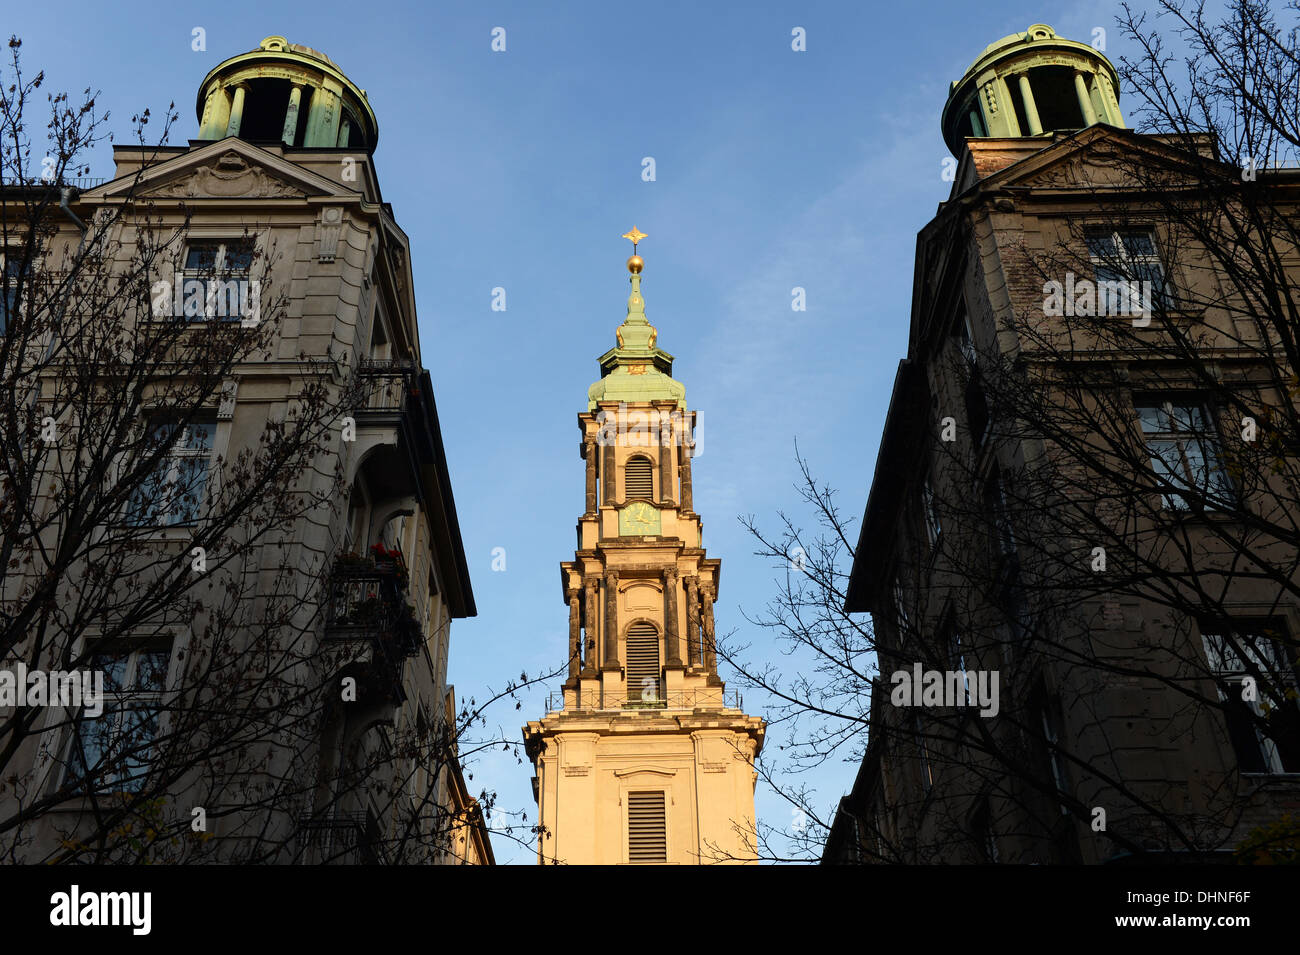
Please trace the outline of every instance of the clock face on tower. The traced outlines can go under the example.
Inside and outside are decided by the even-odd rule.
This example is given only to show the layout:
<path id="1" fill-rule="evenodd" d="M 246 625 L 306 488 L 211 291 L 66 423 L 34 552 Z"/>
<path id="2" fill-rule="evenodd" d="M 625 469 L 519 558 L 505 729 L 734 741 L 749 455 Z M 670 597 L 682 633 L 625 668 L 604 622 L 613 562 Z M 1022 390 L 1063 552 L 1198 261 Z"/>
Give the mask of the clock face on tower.
<path id="1" fill-rule="evenodd" d="M 619 514 L 619 536 L 659 535 L 661 527 L 661 516 L 659 510 L 649 503 L 642 501 L 636 501 L 623 508 Z"/>

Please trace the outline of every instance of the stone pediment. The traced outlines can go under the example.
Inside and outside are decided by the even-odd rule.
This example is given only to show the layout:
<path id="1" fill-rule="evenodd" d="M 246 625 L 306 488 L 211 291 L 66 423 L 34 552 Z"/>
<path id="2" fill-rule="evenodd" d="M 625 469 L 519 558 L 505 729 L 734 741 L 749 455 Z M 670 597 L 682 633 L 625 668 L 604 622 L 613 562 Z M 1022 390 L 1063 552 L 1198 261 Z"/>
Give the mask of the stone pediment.
<path id="1" fill-rule="evenodd" d="M 1133 169 L 1140 166 L 1152 176 L 1159 176 L 1171 185 L 1182 182 L 1198 182 L 1196 165 L 1182 145 L 1162 141 L 1159 137 L 1137 135 L 1126 129 L 1099 124 L 1040 147 L 1034 139 L 972 141 L 967 157 L 967 180 L 977 180 L 986 188 L 1089 189 L 1128 188 L 1133 185 Z"/>
<path id="2" fill-rule="evenodd" d="M 155 187 L 144 190 L 144 195 L 159 198 L 303 198 L 306 194 L 301 188 L 278 177 L 234 150 L 228 150 L 217 157 L 212 163 L 192 168 L 187 174 L 173 178 Z"/>

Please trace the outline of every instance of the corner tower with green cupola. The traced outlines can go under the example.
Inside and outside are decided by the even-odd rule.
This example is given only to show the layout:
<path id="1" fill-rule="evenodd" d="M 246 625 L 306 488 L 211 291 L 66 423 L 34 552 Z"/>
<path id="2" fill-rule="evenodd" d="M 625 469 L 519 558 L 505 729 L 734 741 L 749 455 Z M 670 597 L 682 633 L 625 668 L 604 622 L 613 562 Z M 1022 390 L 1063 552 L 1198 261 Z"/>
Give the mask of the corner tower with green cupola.
<path id="1" fill-rule="evenodd" d="M 601 378 L 589 387 L 586 409 L 577 416 L 585 478 L 585 506 L 578 522 L 575 559 L 561 563 L 561 589 L 569 611 L 567 678 L 542 719 L 525 725 L 524 736 L 537 773 L 536 788 L 542 827 L 538 861 L 578 863 L 696 863 L 753 859 L 755 759 L 763 742 L 764 722 L 743 712 L 737 694 L 727 691 L 718 673 L 714 613 L 722 562 L 705 554 L 692 491 L 695 415 L 686 405 L 685 387 L 672 377 L 673 356 L 657 345 L 658 332 L 647 317 L 641 284 L 644 263 L 634 246 L 644 235 L 633 229 L 634 255 L 627 261 L 631 290 L 615 346 L 599 357 Z"/>
<path id="2" fill-rule="evenodd" d="M 200 128 L 198 140 L 218 140 L 236 136 L 248 142 L 275 143 L 298 148 L 341 148 L 374 153 L 378 138 L 377 122 L 364 90 L 357 87 L 326 54 L 290 41 L 281 36 L 269 36 L 261 42 L 258 49 L 229 58 L 211 70 L 200 85 L 196 107 Z"/>
<path id="3" fill-rule="evenodd" d="M 968 138 L 1024 138 L 1074 131 L 1100 123 L 1122 128 L 1126 126 L 1118 103 L 1119 81 L 1115 69 L 1105 55 L 1091 45 L 1059 37 L 1047 24 L 1032 24 L 1025 32 L 1009 35 L 985 48 L 959 80 L 953 82 L 942 116 L 943 137 L 954 156 L 961 157 L 963 141 Z"/>

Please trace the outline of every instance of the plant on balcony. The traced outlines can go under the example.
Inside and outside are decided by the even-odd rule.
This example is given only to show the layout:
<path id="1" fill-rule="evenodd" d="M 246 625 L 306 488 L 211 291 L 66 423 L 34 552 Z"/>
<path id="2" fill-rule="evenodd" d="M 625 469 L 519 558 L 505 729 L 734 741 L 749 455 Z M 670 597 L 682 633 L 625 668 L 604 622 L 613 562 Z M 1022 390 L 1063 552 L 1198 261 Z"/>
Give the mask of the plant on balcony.
<path id="1" fill-rule="evenodd" d="M 382 572 L 394 572 L 404 581 L 408 578 L 408 572 L 401 551 L 395 548 L 391 549 L 386 548 L 384 544 L 380 542 L 372 545 L 370 549 L 375 569 Z"/>
<path id="2" fill-rule="evenodd" d="M 343 569 L 360 569 L 373 567 L 373 563 L 372 559 L 366 556 L 359 554 L 354 551 L 348 551 L 338 555 L 336 559 L 336 567 Z"/>
<path id="3" fill-rule="evenodd" d="M 396 613 L 393 628 L 393 635 L 404 656 L 411 656 L 417 653 L 424 638 L 422 627 L 411 604 L 403 600 Z"/>

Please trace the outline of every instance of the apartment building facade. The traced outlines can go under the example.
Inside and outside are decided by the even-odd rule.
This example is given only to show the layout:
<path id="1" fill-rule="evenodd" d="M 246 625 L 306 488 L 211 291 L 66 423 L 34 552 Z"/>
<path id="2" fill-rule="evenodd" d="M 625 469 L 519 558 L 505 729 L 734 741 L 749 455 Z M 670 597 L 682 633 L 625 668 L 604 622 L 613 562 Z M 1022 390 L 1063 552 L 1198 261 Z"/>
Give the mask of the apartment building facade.
<path id="1" fill-rule="evenodd" d="M 865 756 L 850 792 L 840 801 L 823 855 L 823 863 L 1095 863 L 1223 860 L 1281 837 L 1300 804 L 1300 740 L 1295 709 L 1300 621 L 1289 520 L 1294 452 L 1287 442 L 1295 397 L 1286 305 L 1273 308 L 1258 290 L 1292 288 L 1300 265 L 1284 230 L 1296 207 L 1296 171 L 1277 169 L 1257 190 L 1207 136 L 1141 135 L 1124 128 L 1115 70 L 1101 53 L 1038 24 L 989 46 L 951 90 L 942 125 L 957 164 L 951 197 L 918 236 L 908 355 L 899 364 L 844 609 L 872 614 L 878 661 Z M 1232 264 L 1241 249 L 1256 249 L 1255 265 L 1241 272 Z"/>
<path id="2" fill-rule="evenodd" d="M 92 187 L 22 185 L 7 192 L 11 209 L 46 191 L 28 304 L 36 346 L 5 353 L 33 388 L 24 408 L 49 426 L 54 442 L 9 449 L 37 454 L 31 508 L 8 515 L 6 557 L 15 557 L 2 586 L 9 631 L 3 667 L 107 673 L 101 707 L 0 707 L 0 734 L 9 757 L 0 796 L 7 857 L 17 861 L 247 861 L 277 863 L 491 863 L 483 812 L 466 788 L 456 755 L 457 713 L 447 671 L 451 622 L 476 613 L 429 370 L 425 369 L 416 313 L 410 242 L 382 195 L 373 158 L 379 126 L 365 93 L 321 52 L 274 36 L 213 68 L 198 89 L 198 137 L 182 146 L 115 145 L 115 176 Z M 53 294 L 91 261 L 114 327 L 92 350 L 75 345 L 74 335 L 95 335 L 97 326 L 72 316 L 95 298 Z M 66 474 L 103 485 L 93 499 L 112 502 L 99 530 L 77 530 Z M 115 441 L 111 474 L 75 466 L 96 434 Z M 135 367 L 153 346 L 160 349 L 153 367 Z M 24 472 L 8 471 L 11 502 Z M 88 584 L 108 567 L 105 591 Z"/>

